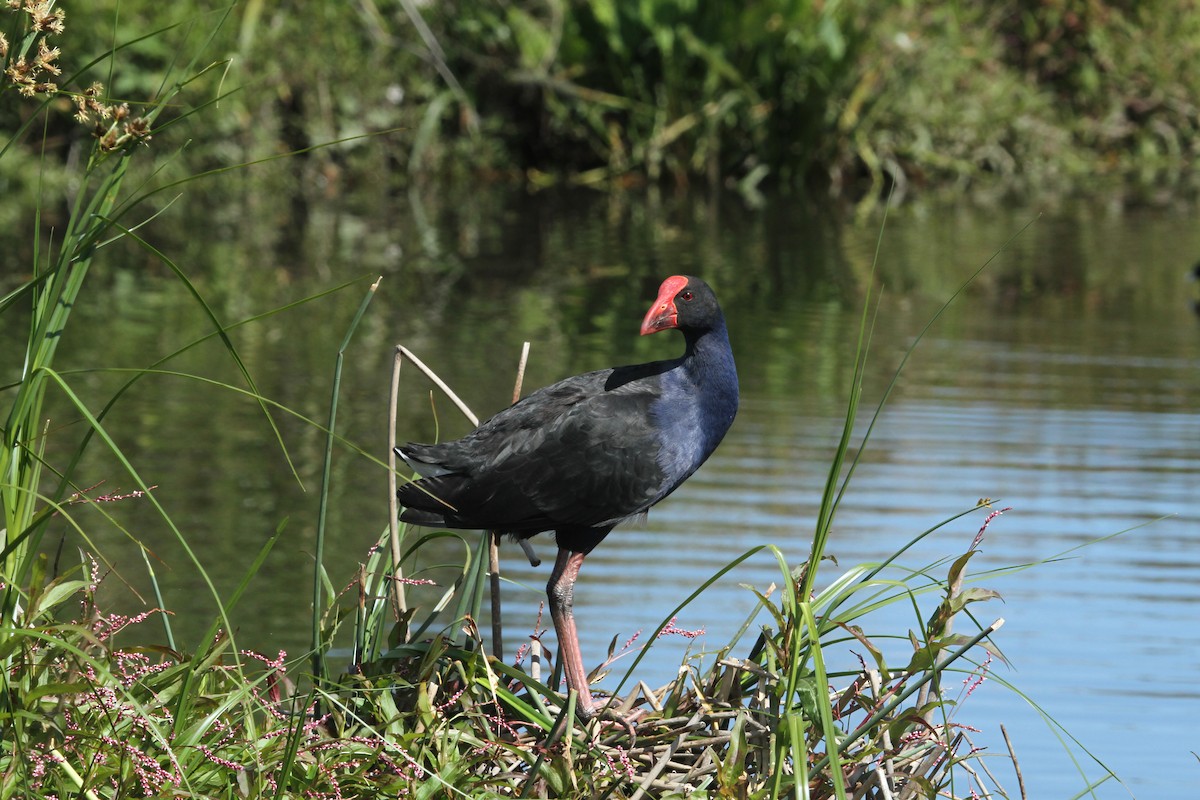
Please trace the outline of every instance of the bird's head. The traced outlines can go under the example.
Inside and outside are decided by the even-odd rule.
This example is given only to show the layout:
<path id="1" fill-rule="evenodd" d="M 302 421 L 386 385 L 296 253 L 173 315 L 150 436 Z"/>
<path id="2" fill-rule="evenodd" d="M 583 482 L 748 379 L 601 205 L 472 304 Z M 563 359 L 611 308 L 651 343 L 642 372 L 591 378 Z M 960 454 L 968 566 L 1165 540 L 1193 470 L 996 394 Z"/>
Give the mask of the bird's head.
<path id="1" fill-rule="evenodd" d="M 642 336 L 673 328 L 684 330 L 704 330 L 712 327 L 714 323 L 722 318 L 721 312 L 711 288 L 701 279 L 691 276 L 671 276 L 661 284 L 657 298 L 645 316 L 640 331 Z"/>

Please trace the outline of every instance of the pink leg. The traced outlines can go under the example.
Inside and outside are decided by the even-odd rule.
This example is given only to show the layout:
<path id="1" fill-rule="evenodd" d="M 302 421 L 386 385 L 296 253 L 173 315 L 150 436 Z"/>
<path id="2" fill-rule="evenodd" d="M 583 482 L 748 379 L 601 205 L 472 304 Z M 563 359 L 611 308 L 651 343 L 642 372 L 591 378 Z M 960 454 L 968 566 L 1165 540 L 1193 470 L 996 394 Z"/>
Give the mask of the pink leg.
<path id="1" fill-rule="evenodd" d="M 586 721 L 595 714 L 596 709 L 583 663 L 573 613 L 573 591 L 575 582 L 586 554 L 559 548 L 555 565 L 547 585 L 547 592 L 551 614 L 559 644 L 561 660 L 564 666 L 568 686 L 578 693 L 577 712 L 580 718 Z"/>

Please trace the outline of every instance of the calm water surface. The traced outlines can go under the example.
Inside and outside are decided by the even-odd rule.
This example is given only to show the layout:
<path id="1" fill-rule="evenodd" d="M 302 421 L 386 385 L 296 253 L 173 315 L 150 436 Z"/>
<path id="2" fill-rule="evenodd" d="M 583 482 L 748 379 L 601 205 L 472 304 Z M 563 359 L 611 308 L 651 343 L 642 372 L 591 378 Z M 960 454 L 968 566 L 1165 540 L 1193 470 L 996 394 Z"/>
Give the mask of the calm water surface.
<path id="1" fill-rule="evenodd" d="M 833 528 L 826 580 L 857 563 L 884 559 L 922 532 L 987 497 L 1009 511 L 992 522 L 972 569 L 1005 599 L 975 607 L 980 620 L 1007 619 L 995 639 L 1007 659 L 958 711 L 958 721 L 980 729 L 975 742 L 1002 753 L 1001 723 L 1015 742 L 1031 798 L 1072 797 L 1085 783 L 1048 715 L 1079 741 L 1069 745 L 1088 780 L 1104 774 L 1081 750 L 1112 768 L 1137 797 L 1180 797 L 1179 787 L 1200 785 L 1197 672 L 1200 667 L 1200 511 L 1200 328 L 1184 273 L 1200 252 L 1194 211 L 1081 204 L 1037 208 L 908 207 L 892 214 L 884 234 L 878 275 L 869 277 L 879 222 L 856 226 L 783 202 L 761 212 L 690 201 L 480 195 L 457 204 L 426 207 L 412 198 L 389 199 L 386 220 L 348 208 L 316 215 L 274 244 L 239 246 L 239 214 L 214 221 L 208 247 L 180 242 L 222 318 L 235 321 L 364 274 L 384 274 L 382 289 L 352 346 L 344 380 L 341 431 L 358 447 L 382 458 L 390 347 L 403 341 L 434 365 L 481 415 L 504 406 L 521 341 L 534 342 L 527 387 L 605 365 L 672 355 L 680 344 L 666 334 L 639 340 L 636 327 L 662 276 L 688 271 L 710 279 L 726 307 L 743 387 L 742 412 L 722 447 L 705 468 L 639 525 L 615 531 L 585 564 L 576 597 L 586 659 L 601 661 L 610 640 L 650 631 L 699 584 L 750 547 L 773 543 L 795 564 L 805 557 L 845 406 L 863 297 L 882 288 L 858 435 L 914 338 L 963 279 L 1036 218 L 930 329 L 907 365 L 869 440 Z M 309 493 L 300 492 L 254 405 L 178 378 L 146 379 L 113 414 L 112 427 L 223 588 L 233 586 L 262 541 L 286 519 L 286 535 L 236 614 L 242 646 L 304 652 L 321 436 L 307 425 L 280 417 L 281 430 Z M 107 331 L 104 346 L 77 331 L 66 356 L 73 363 L 143 366 L 206 330 L 190 301 L 173 283 L 132 265 L 97 275 L 97 302 L 80 324 Z M 236 340 L 265 394 L 314 418 L 324 418 L 334 351 L 365 287 L 363 283 L 327 299 L 236 331 Z M 342 450 L 335 463 L 330 573 L 344 586 L 387 520 L 383 473 L 363 458 Z M 679 615 L 680 627 L 707 631 L 690 645 L 693 654 L 725 643 L 755 607 L 752 592 L 779 579 L 775 560 L 764 552 L 738 567 Z M 123 521 L 155 550 L 178 628 L 198 634 L 207 605 L 203 586 L 153 514 L 126 506 Z M 534 571 L 513 547 L 507 554 L 506 626 L 510 649 L 534 626 L 549 563 Z M 901 559 L 917 569 L 965 551 L 985 517 L 979 511 L 939 529 Z M 400 437 L 420 439 L 434 435 L 427 385 L 411 373 L 405 378 Z M 659 641 L 637 675 L 653 685 L 671 678 L 690 644 L 676 636 Z M 196 350 L 172 366 L 238 383 L 227 356 L 216 347 Z M 97 535 L 123 576 L 144 589 L 139 559 L 118 532 Z M 902 637 L 915 623 L 911 607 L 898 606 L 864 622 L 865 629 Z M 74 379 L 97 405 L 111 394 L 117 376 L 92 372 Z M 87 476 L 120 484 L 119 471 L 97 452 Z M 442 435 L 460 435 L 468 428 L 441 402 Z M 907 661 L 906 642 L 880 640 L 893 664 Z M 1125 798 L 1127 790 L 1109 780 L 1096 796 Z M 1000 764 L 1000 780 L 1015 795 L 1016 779 Z M 919 614 L 927 617 L 937 598 L 923 597 Z M 551 541 L 543 536 L 538 550 L 552 561 Z"/>

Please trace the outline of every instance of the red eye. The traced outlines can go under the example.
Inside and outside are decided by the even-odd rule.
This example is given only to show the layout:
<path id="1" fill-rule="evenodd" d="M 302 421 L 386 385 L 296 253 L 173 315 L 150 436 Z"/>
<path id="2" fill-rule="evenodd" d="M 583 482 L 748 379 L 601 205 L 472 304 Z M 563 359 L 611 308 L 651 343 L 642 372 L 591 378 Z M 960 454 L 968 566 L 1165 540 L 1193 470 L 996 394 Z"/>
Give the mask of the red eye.
<path id="1" fill-rule="evenodd" d="M 683 292 L 679 295 L 681 300 L 686 302 L 690 302 L 694 297 L 693 293 L 689 290 Z"/>

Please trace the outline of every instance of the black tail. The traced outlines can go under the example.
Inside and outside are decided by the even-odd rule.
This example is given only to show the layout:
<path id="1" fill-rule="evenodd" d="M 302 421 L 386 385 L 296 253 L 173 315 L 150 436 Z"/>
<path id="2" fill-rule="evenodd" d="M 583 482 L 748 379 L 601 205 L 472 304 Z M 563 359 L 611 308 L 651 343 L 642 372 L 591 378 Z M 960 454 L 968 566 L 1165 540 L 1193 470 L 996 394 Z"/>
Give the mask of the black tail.
<path id="1" fill-rule="evenodd" d="M 447 527 L 447 522 L 444 515 L 420 509 L 404 507 L 400 512 L 399 519 L 403 522 L 430 527 Z M 396 493 L 400 496 L 400 490 Z"/>

